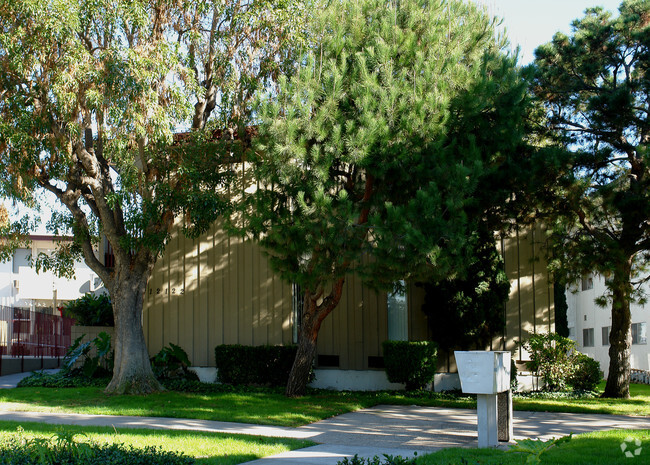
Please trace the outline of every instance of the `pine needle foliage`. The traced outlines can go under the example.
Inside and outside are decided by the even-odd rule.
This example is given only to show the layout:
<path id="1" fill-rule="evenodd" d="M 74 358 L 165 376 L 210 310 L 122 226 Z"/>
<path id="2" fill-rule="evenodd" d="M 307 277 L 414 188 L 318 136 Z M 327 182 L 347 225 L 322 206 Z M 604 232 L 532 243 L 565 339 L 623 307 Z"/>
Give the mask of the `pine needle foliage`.
<path id="1" fill-rule="evenodd" d="M 605 397 L 628 397 L 630 377 L 631 316 L 629 303 L 645 301 L 640 285 L 649 280 L 650 236 L 650 158 L 648 148 L 650 134 L 648 94 L 650 90 L 648 71 L 650 64 L 650 2 L 646 0 L 626 0 L 621 3 L 618 17 L 600 8 L 588 8 L 583 17 L 572 22 L 572 35 L 556 34 L 551 42 L 536 49 L 535 76 L 532 89 L 546 111 L 545 127 L 548 146 L 539 152 L 538 171 L 547 182 L 542 195 L 554 236 L 554 266 L 560 279 L 577 281 L 582 274 L 595 271 L 606 276 L 607 296 L 612 305 L 612 323 L 609 348 L 610 362 Z"/>
<path id="2" fill-rule="evenodd" d="M 338 1 L 313 14 L 308 43 L 293 77 L 279 80 L 278 92 L 262 96 L 257 112 L 260 135 L 250 170 L 256 191 L 242 197 L 234 227 L 258 238 L 269 253 L 272 267 L 287 280 L 298 283 L 305 292 L 303 331 L 315 343 L 320 322 L 338 303 L 346 274 L 353 272 L 375 287 L 390 288 L 395 280 L 427 275 L 440 277 L 461 272 L 467 260 L 465 246 L 477 222 L 485 218 L 487 204 L 481 197 L 485 180 L 514 152 L 521 139 L 521 113 L 525 100 L 523 82 L 513 59 L 504 53 L 505 40 L 496 33 L 495 21 L 473 3 L 457 1 Z M 498 202 L 496 194 L 489 201 Z"/>
<path id="3" fill-rule="evenodd" d="M 289 280 L 311 287 L 334 282 L 352 270 L 383 286 L 420 270 L 417 265 L 434 265 L 441 277 L 457 266 L 470 229 L 479 219 L 468 214 L 476 205 L 475 193 L 484 175 L 518 144 L 520 134 L 513 118 L 519 109 L 505 108 L 506 103 L 522 104 L 522 83 L 511 58 L 504 56 L 504 41 L 495 36 L 495 23 L 474 5 L 461 2 L 378 1 L 336 2 L 314 19 L 311 46 L 294 78 L 280 80 L 280 92 L 265 97 L 259 108 L 260 134 L 253 172 L 259 184 L 254 194 L 243 199 L 244 231 L 255 233 L 270 252 L 273 265 Z M 375 260 L 359 260 L 364 253 L 372 254 Z"/>

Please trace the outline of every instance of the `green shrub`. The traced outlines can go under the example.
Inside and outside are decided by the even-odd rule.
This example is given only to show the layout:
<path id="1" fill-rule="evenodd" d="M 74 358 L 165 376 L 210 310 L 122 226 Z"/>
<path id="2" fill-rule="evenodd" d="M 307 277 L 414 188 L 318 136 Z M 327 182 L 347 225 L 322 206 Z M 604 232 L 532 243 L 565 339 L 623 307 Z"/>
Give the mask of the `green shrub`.
<path id="1" fill-rule="evenodd" d="M 437 352 L 437 347 L 436 343 L 429 341 L 412 342 L 408 341 L 383 341 L 384 361 L 387 376 L 389 381 L 395 383 L 405 383 L 406 390 L 415 390 L 424 388 L 427 384 L 433 381 L 436 370 Z"/>
<path id="2" fill-rule="evenodd" d="M 94 387 L 106 387 L 110 381 L 111 377 L 100 377 L 88 378 L 84 376 L 79 376 L 69 375 L 61 371 L 56 373 L 51 373 L 35 372 L 19 381 L 17 387 L 36 387 L 59 388 Z"/>
<path id="3" fill-rule="evenodd" d="M 575 390 L 589 391 L 593 391 L 602 378 L 600 367 L 600 363 L 587 355 L 577 352 L 574 355 L 574 369 L 568 380 L 568 384 Z"/>
<path id="4" fill-rule="evenodd" d="M 79 298 L 71 301 L 64 306 L 63 313 L 65 317 L 74 318 L 75 324 L 85 326 L 114 326 L 113 311 L 109 297 L 104 294 L 97 296 L 93 294 L 87 294 Z"/>
<path id="5" fill-rule="evenodd" d="M 25 439 L 18 435 L 11 437 L 0 444 L 0 465 L 100 465 L 109 464 L 132 465 L 189 465 L 195 463 L 194 459 L 174 452 L 168 452 L 152 447 L 137 449 L 131 446 L 126 447 L 120 444 L 102 445 L 74 441 L 74 434 L 63 432 L 55 435 L 49 439 L 39 438 Z"/>
<path id="6" fill-rule="evenodd" d="M 182 378 L 190 380 L 198 380 L 198 376 L 193 372 L 188 369 L 191 365 L 188 355 L 180 346 L 170 343 L 168 347 L 163 347 L 158 354 L 151 358 L 152 369 L 155 375 L 159 379 L 171 379 Z"/>
<path id="7" fill-rule="evenodd" d="M 253 346 L 231 345 L 220 345 L 215 348 L 215 360 L 218 371 L 218 380 L 223 383 L 238 385 L 284 386 L 287 382 L 289 374 L 295 358 L 297 350 L 297 346 Z"/>
<path id="8" fill-rule="evenodd" d="M 561 391 L 567 388 L 569 378 L 574 370 L 574 360 L 573 353 L 575 346 L 575 341 L 555 333 L 534 334 L 527 342 L 522 345 L 529 351 L 530 361 L 528 364 L 529 369 L 541 377 L 545 384 L 545 389 L 552 391 Z"/>
<path id="9" fill-rule="evenodd" d="M 85 335 L 81 336 L 75 340 L 68 350 L 63 360 L 63 365 L 62 372 L 68 376 L 84 376 L 88 378 L 99 377 L 104 377 L 112 374 L 114 362 L 114 352 L 111 348 L 111 336 L 105 332 L 101 332 L 97 337 L 90 341 L 82 342 Z"/>
<path id="10" fill-rule="evenodd" d="M 48 374 L 41 372 L 36 372 L 17 383 L 19 387 L 53 387 L 58 388 L 63 387 L 106 386 L 112 375 L 114 360 L 114 352 L 111 348 L 111 336 L 105 332 L 101 332 L 97 337 L 90 341 L 82 342 L 85 335 L 81 336 L 74 341 L 63 358 L 61 371 L 54 374 Z"/>

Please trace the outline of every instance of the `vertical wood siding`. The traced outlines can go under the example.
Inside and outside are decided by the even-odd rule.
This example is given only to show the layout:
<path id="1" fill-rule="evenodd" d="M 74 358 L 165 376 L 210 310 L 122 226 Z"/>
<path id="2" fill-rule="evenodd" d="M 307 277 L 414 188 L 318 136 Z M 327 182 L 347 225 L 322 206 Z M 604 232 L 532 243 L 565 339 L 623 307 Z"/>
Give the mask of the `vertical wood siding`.
<path id="1" fill-rule="evenodd" d="M 145 297 L 144 327 L 150 353 L 154 354 L 172 341 L 187 351 L 193 364 L 199 366 L 214 366 L 214 347 L 220 344 L 269 345 L 292 344 L 292 286 L 282 281 L 270 268 L 267 258 L 256 243 L 227 236 L 218 223 L 209 233 L 196 240 L 188 239 L 176 232 L 154 270 Z M 544 332 L 554 329 L 552 285 L 548 278 L 544 256 L 544 231 L 539 227 L 526 227 L 496 243 L 504 257 L 506 273 L 511 283 L 510 297 L 504 309 L 506 324 L 503 334 L 492 341 L 492 350 L 517 350 L 516 359 L 526 359 L 526 354 L 518 348 L 519 342 L 535 332 Z M 347 275 L 340 304 L 323 323 L 319 336 L 318 355 L 338 355 L 340 369 L 368 370 L 368 357 L 382 356 L 381 343 L 387 339 L 387 295 L 365 287 L 357 276 Z M 415 285 L 408 285 L 409 340 L 426 340 L 429 336 L 428 323 L 421 309 L 424 299 L 423 290 Z M 456 371 L 453 357 L 441 353 L 439 371 Z"/>
<path id="2" fill-rule="evenodd" d="M 291 287 L 269 271 L 267 259 L 256 244 L 227 236 L 221 227 L 217 224 L 209 233 L 195 240 L 186 238 L 181 234 L 175 233 L 163 256 L 155 266 L 147 291 L 144 308 L 144 325 L 149 351 L 153 355 L 170 342 L 179 345 L 187 352 L 193 364 L 197 366 L 214 366 L 214 349 L 218 344 L 271 345 L 291 343 Z"/>

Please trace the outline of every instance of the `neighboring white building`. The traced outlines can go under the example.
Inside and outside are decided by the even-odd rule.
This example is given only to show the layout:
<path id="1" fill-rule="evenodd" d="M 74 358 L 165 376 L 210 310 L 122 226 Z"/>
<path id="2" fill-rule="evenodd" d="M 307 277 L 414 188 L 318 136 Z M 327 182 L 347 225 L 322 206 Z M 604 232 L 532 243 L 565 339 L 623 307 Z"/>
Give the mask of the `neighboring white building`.
<path id="1" fill-rule="evenodd" d="M 609 364 L 609 333 L 611 325 L 611 303 L 602 308 L 595 303 L 595 299 L 605 294 L 605 279 L 598 275 L 590 275 L 584 277 L 581 282 L 569 289 L 566 294 L 568 307 L 567 314 L 569 330 L 569 337 L 577 342 L 578 350 L 600 362 L 602 371 L 607 375 Z M 648 343 L 647 331 L 650 320 L 650 303 L 644 306 L 633 304 L 631 308 L 632 333 L 631 368 L 645 370 L 650 370 L 650 347 Z M 644 291 L 650 295 L 650 287 L 646 282 Z"/>
<path id="2" fill-rule="evenodd" d="M 75 275 L 73 279 L 60 278 L 50 271 L 37 273 L 35 269 L 29 266 L 30 256 L 36 258 L 39 253 L 52 253 L 56 247 L 56 241 L 54 236 L 42 235 L 31 235 L 31 248 L 18 248 L 10 261 L 0 262 L 0 305 L 8 307 L 27 308 L 34 310 L 45 310 L 51 312 L 60 307 L 65 303 L 80 297 L 89 292 L 94 292 L 102 285 L 101 281 L 89 267 L 84 262 L 75 262 Z"/>

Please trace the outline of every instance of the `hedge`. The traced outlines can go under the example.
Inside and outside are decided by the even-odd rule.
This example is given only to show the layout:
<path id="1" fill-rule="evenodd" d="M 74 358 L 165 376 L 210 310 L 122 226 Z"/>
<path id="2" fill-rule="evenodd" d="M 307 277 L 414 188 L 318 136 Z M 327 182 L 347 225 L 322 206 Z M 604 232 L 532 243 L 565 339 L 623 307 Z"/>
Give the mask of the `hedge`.
<path id="1" fill-rule="evenodd" d="M 232 345 L 220 345 L 215 348 L 215 360 L 218 371 L 218 380 L 223 383 L 239 385 L 285 386 L 297 352 L 297 346 L 254 346 Z"/>
<path id="2" fill-rule="evenodd" d="M 406 390 L 416 390 L 424 388 L 426 385 L 433 381 L 437 366 L 437 343 L 430 341 L 421 341 L 417 342 L 407 341 L 383 341 L 384 361 L 387 376 L 389 381 L 395 383 L 404 383 Z"/>

